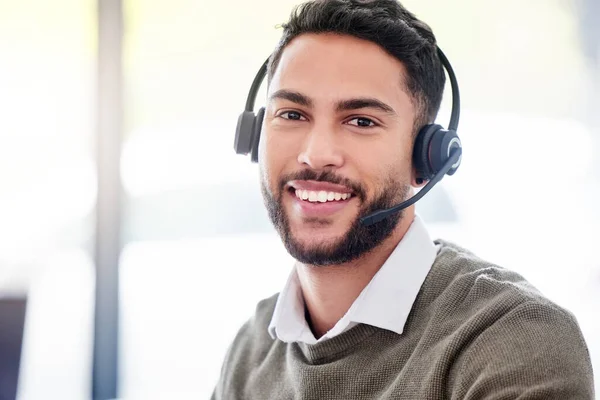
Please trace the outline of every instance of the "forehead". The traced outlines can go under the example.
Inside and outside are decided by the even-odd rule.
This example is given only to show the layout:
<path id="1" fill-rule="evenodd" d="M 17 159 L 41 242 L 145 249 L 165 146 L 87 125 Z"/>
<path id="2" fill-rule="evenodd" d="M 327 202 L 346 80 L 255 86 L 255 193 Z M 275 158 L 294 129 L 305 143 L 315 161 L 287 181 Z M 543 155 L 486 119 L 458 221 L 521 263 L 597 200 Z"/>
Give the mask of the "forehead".
<path id="1" fill-rule="evenodd" d="M 327 33 L 315 34 L 301 34 L 292 40 L 283 50 L 268 91 L 273 92 L 282 88 L 296 90 L 307 94 L 317 100 L 348 98 L 360 96 L 370 96 L 402 108 L 411 102 L 405 89 L 405 69 L 402 63 L 375 43 L 350 36 Z"/>

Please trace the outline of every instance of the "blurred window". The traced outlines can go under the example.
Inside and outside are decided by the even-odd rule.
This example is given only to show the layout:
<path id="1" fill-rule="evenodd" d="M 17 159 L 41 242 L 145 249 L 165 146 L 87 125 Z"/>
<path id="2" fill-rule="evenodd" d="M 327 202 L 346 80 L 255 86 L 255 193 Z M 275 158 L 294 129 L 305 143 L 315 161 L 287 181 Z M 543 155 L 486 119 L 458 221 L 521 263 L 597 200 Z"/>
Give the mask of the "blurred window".
<path id="1" fill-rule="evenodd" d="M 94 283 L 91 247 L 96 190 L 96 176 L 93 158 L 96 32 L 96 2 L 87 0 L 24 1 L 0 1 L 0 297 L 28 298 L 18 391 L 20 399 L 54 398 L 81 399 L 89 397 L 91 373 Z"/>

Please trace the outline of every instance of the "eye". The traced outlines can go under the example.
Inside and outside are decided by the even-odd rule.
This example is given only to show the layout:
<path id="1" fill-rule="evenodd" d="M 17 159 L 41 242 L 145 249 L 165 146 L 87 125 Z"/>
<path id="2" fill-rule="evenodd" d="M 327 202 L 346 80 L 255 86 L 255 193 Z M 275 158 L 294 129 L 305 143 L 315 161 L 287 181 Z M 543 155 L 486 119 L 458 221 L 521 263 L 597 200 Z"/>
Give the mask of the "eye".
<path id="1" fill-rule="evenodd" d="M 294 111 L 284 111 L 276 116 L 287 120 L 292 120 L 297 121 L 295 120 L 300 120 L 304 117 L 298 112 Z"/>
<path id="2" fill-rule="evenodd" d="M 348 121 L 350 124 L 356 126 L 365 128 L 369 128 L 379 126 L 375 122 L 368 118 L 362 117 L 357 117 Z M 356 123 L 351 123 L 351 121 L 356 121 Z"/>

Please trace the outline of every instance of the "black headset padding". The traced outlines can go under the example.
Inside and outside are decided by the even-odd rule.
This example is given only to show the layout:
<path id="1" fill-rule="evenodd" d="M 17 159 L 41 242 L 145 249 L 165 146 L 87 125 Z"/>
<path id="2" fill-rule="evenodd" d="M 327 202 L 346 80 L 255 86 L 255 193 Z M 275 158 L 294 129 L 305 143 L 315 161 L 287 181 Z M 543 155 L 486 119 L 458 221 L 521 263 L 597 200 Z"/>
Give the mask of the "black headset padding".
<path id="1" fill-rule="evenodd" d="M 265 112 L 265 108 L 261 107 L 258 112 L 254 121 L 253 130 L 252 140 L 251 159 L 252 162 L 258 162 L 258 150 L 260 139 L 262 124 Z"/>
<path id="2" fill-rule="evenodd" d="M 238 119 L 234 143 L 234 148 L 237 154 L 241 154 L 245 155 L 249 153 L 252 148 L 252 143 L 253 129 L 255 122 L 256 117 L 253 111 L 243 111 L 240 115 Z"/>
<path id="3" fill-rule="evenodd" d="M 425 180 L 430 180 L 435 174 L 430 163 L 430 156 L 429 151 L 432 138 L 436 132 L 444 129 L 439 125 L 435 124 L 431 124 L 423 127 L 419 132 L 415 140 L 413 152 L 413 161 L 416 171 L 416 177 Z"/>
<path id="4" fill-rule="evenodd" d="M 462 148 L 460 140 L 455 131 L 449 130 L 441 129 L 434 132 L 429 147 L 429 163 L 434 174 L 440 171 L 449 158 L 454 148 Z M 446 174 L 450 175 L 454 174 L 460 164 L 462 158 L 460 158 Z"/>

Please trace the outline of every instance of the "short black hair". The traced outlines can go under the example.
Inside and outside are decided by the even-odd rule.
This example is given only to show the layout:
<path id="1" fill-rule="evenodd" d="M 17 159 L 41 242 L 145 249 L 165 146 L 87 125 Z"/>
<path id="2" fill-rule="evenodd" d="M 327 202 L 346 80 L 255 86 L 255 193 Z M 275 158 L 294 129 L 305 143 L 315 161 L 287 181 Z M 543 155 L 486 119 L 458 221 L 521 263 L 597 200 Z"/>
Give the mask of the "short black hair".
<path id="1" fill-rule="evenodd" d="M 438 56 L 436 39 L 430 27 L 419 19 L 396 0 L 312 0 L 299 5 L 294 8 L 287 23 L 282 24 L 283 34 L 268 62 L 268 82 L 270 83 L 284 49 L 291 40 L 304 33 L 333 33 L 352 36 L 376 43 L 390 54 L 403 63 L 407 73 L 405 87 L 410 95 L 416 111 L 415 126 L 415 135 L 422 126 L 434 122 L 440 107 L 446 78 L 442 64 Z"/>

